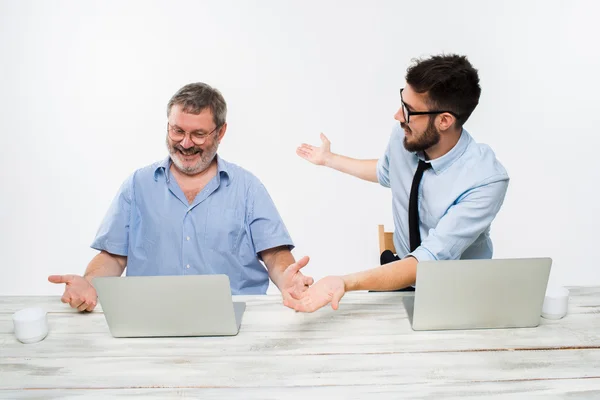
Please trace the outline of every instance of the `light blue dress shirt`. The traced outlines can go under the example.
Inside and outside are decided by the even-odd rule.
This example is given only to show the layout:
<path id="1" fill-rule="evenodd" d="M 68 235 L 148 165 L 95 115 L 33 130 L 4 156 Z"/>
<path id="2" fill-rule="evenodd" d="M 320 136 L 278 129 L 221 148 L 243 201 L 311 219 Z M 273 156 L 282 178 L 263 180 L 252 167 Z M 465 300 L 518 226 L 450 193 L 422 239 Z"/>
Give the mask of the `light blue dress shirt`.
<path id="1" fill-rule="evenodd" d="M 155 275 L 227 274 L 230 279 L 232 294 L 265 294 L 269 284 L 268 272 L 259 259 L 258 252 L 283 245 L 293 248 L 292 240 L 268 192 L 258 179 L 248 171 L 217 156 L 218 173 L 196 197 L 191 205 L 169 171 L 171 162 L 169 158 L 136 171 L 124 182 L 109 209 L 92 244 L 92 248 L 127 257 L 126 275 Z"/>
<path id="2" fill-rule="evenodd" d="M 446 155 L 430 161 L 433 167 L 424 172 L 419 189 L 419 208 L 420 230 L 422 241 L 421 246 L 411 253 L 409 243 L 408 205 L 412 181 L 420 158 L 426 161 L 422 152 L 410 153 L 403 146 L 404 131 L 398 123 L 393 130 L 385 153 L 379 160 L 377 166 L 377 176 L 380 184 L 392 189 L 393 214 L 395 227 L 394 244 L 399 257 L 414 256 L 418 261 L 464 259 L 479 259 L 492 258 L 493 248 L 490 232 L 490 225 L 497 214 L 504 200 L 509 181 L 508 174 L 488 145 L 476 143 L 466 130 L 463 130 L 458 142 Z"/>

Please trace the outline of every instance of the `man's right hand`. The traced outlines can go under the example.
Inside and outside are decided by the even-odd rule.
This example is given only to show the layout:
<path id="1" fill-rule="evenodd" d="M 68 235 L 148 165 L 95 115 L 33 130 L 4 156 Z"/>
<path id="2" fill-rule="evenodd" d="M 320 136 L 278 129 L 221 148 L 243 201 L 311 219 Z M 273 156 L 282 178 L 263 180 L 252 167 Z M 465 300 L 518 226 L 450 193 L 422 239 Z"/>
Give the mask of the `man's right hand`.
<path id="1" fill-rule="evenodd" d="M 97 294 L 95 289 L 88 280 L 81 276 L 77 275 L 52 275 L 47 278 L 52 283 L 58 284 L 65 283 L 65 290 L 61 300 L 64 303 L 69 303 L 72 308 L 76 308 L 80 311 L 91 311 L 97 306 Z"/>
<path id="2" fill-rule="evenodd" d="M 303 158 L 316 165 L 326 165 L 329 158 L 331 158 L 332 154 L 330 150 L 330 142 L 326 136 L 321 132 L 320 136 L 322 143 L 320 147 L 316 147 L 305 143 L 298 147 L 296 151 L 297 155 Z"/>

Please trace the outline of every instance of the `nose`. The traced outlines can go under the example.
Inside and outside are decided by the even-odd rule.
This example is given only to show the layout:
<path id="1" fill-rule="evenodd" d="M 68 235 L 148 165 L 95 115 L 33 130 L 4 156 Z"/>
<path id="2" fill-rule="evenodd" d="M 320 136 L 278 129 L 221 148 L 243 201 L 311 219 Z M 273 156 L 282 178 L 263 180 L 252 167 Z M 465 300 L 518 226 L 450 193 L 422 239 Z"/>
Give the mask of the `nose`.
<path id="1" fill-rule="evenodd" d="M 184 149 L 188 149 L 194 146 L 194 144 L 190 137 L 186 134 L 180 144 Z"/>
<path id="2" fill-rule="evenodd" d="M 402 108 L 401 106 L 396 113 L 395 112 L 394 119 L 395 119 L 401 123 L 406 123 L 404 115 Z"/>

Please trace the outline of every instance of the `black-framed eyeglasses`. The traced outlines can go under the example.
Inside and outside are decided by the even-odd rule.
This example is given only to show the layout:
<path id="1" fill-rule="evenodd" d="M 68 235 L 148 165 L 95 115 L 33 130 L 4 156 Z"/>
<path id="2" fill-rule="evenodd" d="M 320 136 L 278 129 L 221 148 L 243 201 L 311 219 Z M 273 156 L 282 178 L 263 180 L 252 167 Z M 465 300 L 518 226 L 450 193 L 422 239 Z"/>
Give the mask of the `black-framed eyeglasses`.
<path id="1" fill-rule="evenodd" d="M 445 110 L 419 111 L 413 111 L 409 110 L 407 106 L 404 102 L 402 98 L 402 93 L 405 88 L 401 88 L 400 91 L 401 102 L 402 110 L 406 123 L 410 123 L 410 115 L 430 115 L 437 114 L 448 113 L 452 115 L 456 118 L 460 118 L 460 116 L 452 111 Z"/>
<path id="2" fill-rule="evenodd" d="M 191 139 L 194 144 L 199 145 L 203 144 L 209 136 L 221 127 L 218 126 L 210 132 L 194 131 L 189 133 Z M 170 123 L 167 123 L 167 128 L 169 137 L 174 141 L 178 142 L 182 141 L 185 137 L 187 132 L 179 127 L 170 125 Z"/>

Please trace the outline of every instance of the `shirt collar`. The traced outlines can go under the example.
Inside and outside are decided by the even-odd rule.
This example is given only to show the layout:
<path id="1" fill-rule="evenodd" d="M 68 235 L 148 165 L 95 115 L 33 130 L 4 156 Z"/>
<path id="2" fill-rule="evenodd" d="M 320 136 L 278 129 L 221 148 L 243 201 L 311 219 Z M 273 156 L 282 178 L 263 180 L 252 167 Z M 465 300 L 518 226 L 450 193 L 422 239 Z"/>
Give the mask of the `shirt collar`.
<path id="1" fill-rule="evenodd" d="M 158 163 L 154 171 L 154 180 L 157 181 L 160 174 L 163 174 L 167 183 L 169 183 L 170 179 L 170 167 L 172 162 L 170 156 L 168 156 Z M 226 177 L 226 185 L 229 186 L 230 182 L 229 168 L 228 163 L 224 160 L 217 154 L 216 156 L 217 162 L 217 173 L 219 181 L 222 177 Z"/>
<path id="2" fill-rule="evenodd" d="M 165 177 L 167 184 L 170 180 L 169 172 L 171 161 L 170 156 L 167 156 L 166 158 L 159 162 L 154 171 L 154 180 L 156 181 L 158 180 L 158 176 L 162 173 Z"/>
<path id="3" fill-rule="evenodd" d="M 468 132 L 464 128 L 457 143 L 449 152 L 444 155 L 433 160 L 426 160 L 425 157 L 424 152 L 417 152 L 417 156 L 418 158 L 431 163 L 432 168 L 435 173 L 438 174 L 442 172 L 453 164 L 457 160 L 461 157 L 466 150 L 468 146 L 471 142 L 472 138 Z"/>
<path id="4" fill-rule="evenodd" d="M 229 186 L 230 182 L 229 166 L 227 162 L 224 160 L 217 154 L 216 156 L 217 162 L 218 174 L 219 178 L 223 178 L 222 177 L 226 178 L 226 186 Z"/>

